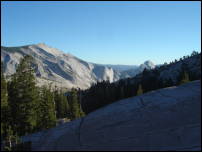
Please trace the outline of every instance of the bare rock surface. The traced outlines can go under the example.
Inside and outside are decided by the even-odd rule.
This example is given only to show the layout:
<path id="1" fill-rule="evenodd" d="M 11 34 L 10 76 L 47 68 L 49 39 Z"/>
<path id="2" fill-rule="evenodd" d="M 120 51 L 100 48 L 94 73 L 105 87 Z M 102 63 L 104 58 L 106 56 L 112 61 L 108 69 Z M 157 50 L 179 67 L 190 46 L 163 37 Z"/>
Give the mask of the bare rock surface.
<path id="1" fill-rule="evenodd" d="M 89 151 L 98 150 L 129 150 L 133 151 L 140 150 L 147 150 L 151 151 L 160 150 L 201 150 L 201 80 L 190 82 L 179 86 L 166 88 L 146 93 L 139 96 L 124 99 L 97 110 L 80 119 L 66 123 L 51 129 L 23 137 L 23 141 L 32 141 L 32 150 L 91 150 Z"/>
<path id="2" fill-rule="evenodd" d="M 53 48 L 43 43 L 38 43 L 40 44 L 35 44 L 31 45 L 16 47 L 1 47 L 1 60 L 4 64 L 4 74 L 9 77 L 11 75 L 16 72 L 16 69 L 19 63 L 21 58 L 25 55 L 31 55 L 35 60 L 35 72 L 37 80 L 37 85 L 40 86 L 45 84 L 52 83 L 53 87 L 56 86 L 60 88 L 64 88 L 71 89 L 72 87 L 77 88 L 86 89 L 90 87 L 90 86 L 98 81 L 105 81 L 114 82 L 120 79 L 134 76 L 144 70 L 144 68 L 150 69 L 156 67 L 151 61 L 147 61 L 143 64 L 141 64 L 141 68 L 133 68 L 136 66 L 127 66 L 132 68 L 127 71 L 123 72 L 115 69 L 119 69 L 120 65 L 106 65 L 91 63 L 78 58 L 68 53 L 65 53 L 55 48 Z M 127 67 L 122 65 L 123 69 Z"/>

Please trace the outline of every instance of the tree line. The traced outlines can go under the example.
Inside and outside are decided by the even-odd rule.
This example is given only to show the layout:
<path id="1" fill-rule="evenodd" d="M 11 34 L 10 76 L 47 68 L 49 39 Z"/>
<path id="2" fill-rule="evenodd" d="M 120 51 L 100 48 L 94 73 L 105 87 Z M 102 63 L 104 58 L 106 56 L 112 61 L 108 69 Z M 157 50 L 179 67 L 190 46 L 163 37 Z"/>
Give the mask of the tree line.
<path id="1" fill-rule="evenodd" d="M 79 98 L 78 89 L 73 89 L 69 91 L 65 96 L 65 92 L 55 87 L 55 89 L 51 89 L 51 84 L 46 86 L 38 87 L 36 84 L 36 79 L 34 75 L 35 65 L 34 59 L 30 56 L 27 55 L 23 58 L 22 58 L 17 68 L 15 73 L 6 81 L 3 71 L 3 66 L 1 63 L 1 142 L 5 141 L 4 142 L 4 150 L 12 150 L 13 144 L 13 140 L 16 145 L 19 141 L 19 137 L 25 135 L 35 132 L 50 128 L 56 126 L 57 119 L 63 118 L 67 118 L 71 120 L 84 116 L 84 114 L 79 104 L 81 99 Z"/>
<path id="2" fill-rule="evenodd" d="M 122 79 L 118 81 L 113 83 L 109 83 L 109 81 L 106 81 L 98 82 L 90 87 L 89 89 L 82 91 L 82 96 L 83 96 L 81 105 L 84 112 L 87 114 L 97 109 L 105 106 L 111 103 L 118 101 L 118 100 L 130 97 L 139 95 L 146 92 L 162 88 L 169 87 L 174 85 L 178 85 L 191 81 L 200 79 L 200 74 L 191 72 L 188 66 L 188 65 L 185 60 L 190 58 L 191 57 L 196 56 L 194 57 L 200 58 L 200 54 L 194 50 L 190 56 L 185 56 L 179 60 L 180 61 L 175 60 L 169 64 L 164 64 L 159 67 L 150 70 L 146 69 L 144 69 L 142 73 L 139 74 L 132 78 Z M 182 63 L 179 72 L 176 77 L 176 81 L 174 81 L 170 78 L 166 79 L 161 79 L 160 75 L 163 70 L 169 69 L 171 65 L 178 62 L 183 62 Z M 196 61 L 200 61 L 200 59 Z M 200 67 L 200 62 L 199 65 Z"/>

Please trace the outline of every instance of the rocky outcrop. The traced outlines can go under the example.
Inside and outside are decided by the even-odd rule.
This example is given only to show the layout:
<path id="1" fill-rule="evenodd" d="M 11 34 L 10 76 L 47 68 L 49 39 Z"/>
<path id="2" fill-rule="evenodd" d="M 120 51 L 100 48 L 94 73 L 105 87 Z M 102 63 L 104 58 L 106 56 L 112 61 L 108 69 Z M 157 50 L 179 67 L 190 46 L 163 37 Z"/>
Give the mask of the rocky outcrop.
<path id="1" fill-rule="evenodd" d="M 160 150 L 201 150 L 201 81 L 197 80 L 180 86 L 166 88 L 146 93 L 140 96 L 125 99 L 109 105 L 89 114 L 85 117 L 71 122 L 66 123 L 51 129 L 27 136 L 23 137 L 23 141 L 32 141 L 32 150 L 132 150 L 130 151 L 143 150 L 153 151 Z"/>
<path id="2" fill-rule="evenodd" d="M 73 87 L 76 88 L 86 89 L 90 87 L 94 83 L 105 80 L 106 81 L 113 82 L 123 78 L 132 77 L 141 72 L 146 68 L 150 69 L 156 67 L 151 61 L 147 61 L 139 67 L 133 68 L 136 66 L 128 66 L 132 69 L 124 71 L 115 70 L 121 68 L 127 68 L 127 66 L 116 65 L 104 65 L 87 62 L 80 59 L 68 53 L 65 53 L 55 48 L 53 48 L 42 43 L 34 45 L 30 45 L 18 47 L 1 47 L 1 60 L 4 64 L 4 74 L 8 76 L 15 73 L 17 67 L 19 63 L 21 58 L 25 55 L 31 55 L 35 60 L 35 72 L 37 80 L 37 84 L 40 86 L 45 84 L 52 83 L 53 88 L 55 85 L 60 88 L 67 88 L 69 89 Z"/>
<path id="3" fill-rule="evenodd" d="M 8 76 L 15 73 L 17 67 L 19 63 L 21 58 L 25 55 L 31 55 L 35 60 L 35 72 L 37 80 L 37 84 L 40 86 L 45 84 L 52 83 L 53 88 L 56 84 L 57 87 L 70 89 L 71 87 L 85 89 L 90 87 L 94 83 L 98 81 L 104 81 L 102 80 L 113 82 L 119 79 L 116 75 L 115 71 L 111 68 L 109 68 L 103 65 L 99 65 L 90 63 L 82 60 L 70 54 L 66 53 L 54 48 L 48 46 L 44 44 L 38 44 L 36 45 L 30 45 L 18 47 L 1 47 L 1 60 L 4 64 L 5 69 L 4 70 L 4 74 Z"/>

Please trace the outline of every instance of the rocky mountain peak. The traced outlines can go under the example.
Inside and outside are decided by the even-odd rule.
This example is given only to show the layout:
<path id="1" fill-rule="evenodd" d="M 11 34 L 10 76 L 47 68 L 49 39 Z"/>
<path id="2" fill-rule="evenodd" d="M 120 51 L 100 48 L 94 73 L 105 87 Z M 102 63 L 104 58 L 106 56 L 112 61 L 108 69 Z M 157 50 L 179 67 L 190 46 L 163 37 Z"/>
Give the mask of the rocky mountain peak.
<path id="1" fill-rule="evenodd" d="M 44 43 L 39 43 L 35 45 L 34 46 L 42 49 L 49 53 L 50 53 L 55 56 L 63 55 L 64 53 L 58 49 L 52 47 Z"/>
<path id="2" fill-rule="evenodd" d="M 146 60 L 143 64 L 140 65 L 140 69 L 144 70 L 142 69 L 146 68 L 147 69 L 151 69 L 155 68 L 155 64 L 151 61 L 150 60 Z"/>
<path id="3" fill-rule="evenodd" d="M 150 60 L 146 60 L 144 63 L 144 64 L 149 65 L 154 65 L 154 63 Z"/>
<path id="4" fill-rule="evenodd" d="M 37 73 L 38 84 L 42 85 L 50 82 L 54 82 L 57 86 L 70 88 L 75 87 L 83 88 L 84 89 L 90 87 L 94 83 L 98 81 L 108 80 L 112 82 L 125 78 L 132 77 L 136 75 L 144 70 L 144 68 L 151 69 L 156 68 L 153 62 L 149 60 L 145 61 L 144 63 L 139 66 L 110 65 L 106 65 L 96 64 L 84 61 L 68 53 L 65 53 L 58 49 L 52 47 L 44 43 L 39 43 L 37 44 L 27 45 L 27 47 L 22 46 L 20 47 L 1 47 L 1 58 L 4 63 L 6 68 L 5 71 L 5 75 L 9 75 L 14 73 L 19 62 L 22 57 L 27 54 L 33 56 L 37 62 L 37 69 L 36 73 Z M 124 69 L 128 69 L 125 72 Z"/>

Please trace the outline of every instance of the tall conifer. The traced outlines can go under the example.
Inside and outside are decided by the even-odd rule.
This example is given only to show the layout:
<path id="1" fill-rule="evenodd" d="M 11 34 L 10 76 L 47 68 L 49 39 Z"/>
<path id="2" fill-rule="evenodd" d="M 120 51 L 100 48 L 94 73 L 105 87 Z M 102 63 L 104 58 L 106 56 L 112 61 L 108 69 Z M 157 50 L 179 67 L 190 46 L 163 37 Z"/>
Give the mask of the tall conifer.
<path id="1" fill-rule="evenodd" d="M 142 86 L 143 85 L 139 84 L 137 92 L 137 95 L 139 95 L 143 94 Z"/>
<path id="2" fill-rule="evenodd" d="M 70 99 L 68 100 L 70 108 L 71 120 L 75 119 L 80 117 L 80 113 L 79 106 L 80 108 L 78 101 L 77 91 L 74 89 L 72 89 L 70 93 Z"/>
<path id="3" fill-rule="evenodd" d="M 189 78 L 189 74 L 185 71 L 183 71 L 182 78 L 180 82 L 180 84 L 186 83 L 190 81 Z"/>
<path id="4" fill-rule="evenodd" d="M 40 94 L 40 100 L 38 105 L 37 106 L 37 127 L 39 130 L 43 129 L 47 129 L 55 126 L 56 124 L 56 123 L 55 106 L 53 92 L 52 93 L 50 87 L 48 88 L 47 86 L 43 86 L 41 89 Z"/>
<path id="5" fill-rule="evenodd" d="M 12 76 L 9 88 L 10 96 L 9 102 L 10 102 L 13 120 L 13 127 L 15 131 L 16 132 L 20 135 L 24 135 L 33 132 L 36 126 L 36 105 L 39 99 L 38 97 L 38 93 L 35 80 L 34 73 L 33 68 L 32 70 L 33 58 L 30 56 L 25 56 L 21 61 L 17 68 L 16 73 Z"/>
<path id="6" fill-rule="evenodd" d="M 3 65 L 1 62 L 1 138 L 5 138 L 7 135 L 7 129 L 9 125 L 9 111 L 8 98 L 7 87 L 7 83 L 3 74 Z"/>

